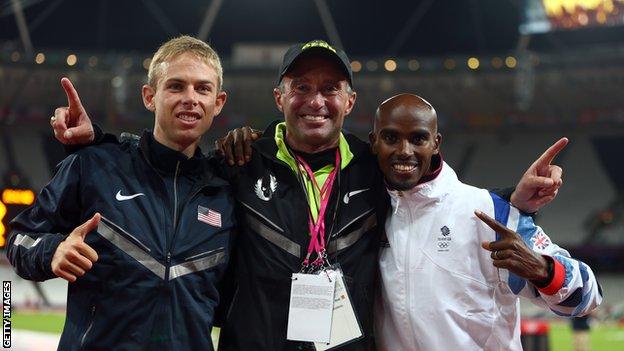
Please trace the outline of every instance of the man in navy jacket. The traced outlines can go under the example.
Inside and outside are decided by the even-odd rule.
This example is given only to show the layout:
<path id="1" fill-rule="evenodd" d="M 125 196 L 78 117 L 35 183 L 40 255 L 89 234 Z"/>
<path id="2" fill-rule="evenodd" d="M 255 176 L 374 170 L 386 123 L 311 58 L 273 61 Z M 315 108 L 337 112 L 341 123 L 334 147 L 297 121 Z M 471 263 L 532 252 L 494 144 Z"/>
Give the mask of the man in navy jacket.
<path id="1" fill-rule="evenodd" d="M 40 193 L 34 205 L 15 218 L 8 246 L 8 258 L 21 278 L 39 281 L 59 277 L 69 281 L 66 324 L 59 345 L 59 350 L 153 350 L 212 350 L 211 331 L 215 309 L 219 301 L 218 287 L 229 258 L 230 232 L 233 227 L 233 202 L 227 182 L 215 175 L 212 163 L 206 161 L 197 145 L 227 100 L 222 89 L 222 71 L 219 57 L 208 44 L 185 35 L 164 43 L 154 55 L 142 93 L 144 104 L 155 116 L 154 130 L 144 132 L 138 145 L 113 141 L 84 148 L 61 162 L 52 180 Z M 68 96 L 69 106 L 60 112 L 75 120 L 86 116 L 75 89 L 65 77 L 61 82 Z"/>

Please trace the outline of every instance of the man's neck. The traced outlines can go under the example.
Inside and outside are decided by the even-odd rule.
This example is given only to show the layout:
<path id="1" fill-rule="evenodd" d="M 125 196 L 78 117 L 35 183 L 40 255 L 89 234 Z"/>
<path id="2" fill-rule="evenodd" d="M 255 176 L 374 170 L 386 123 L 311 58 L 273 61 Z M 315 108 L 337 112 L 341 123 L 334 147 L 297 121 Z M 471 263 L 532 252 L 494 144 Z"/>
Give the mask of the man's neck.
<path id="1" fill-rule="evenodd" d="M 338 147 L 339 143 L 339 138 L 332 142 L 327 144 L 319 145 L 303 144 L 293 143 L 289 137 L 288 138 L 288 133 L 286 133 L 285 140 L 288 145 L 292 150 L 309 154 L 314 154 L 329 150 Z"/>
<path id="2" fill-rule="evenodd" d="M 154 139 L 161 144 L 171 149 L 179 152 L 185 155 L 189 159 L 194 156 L 196 150 L 199 142 L 199 140 L 193 143 L 189 144 L 179 144 L 168 140 L 155 132 L 154 135 Z"/>

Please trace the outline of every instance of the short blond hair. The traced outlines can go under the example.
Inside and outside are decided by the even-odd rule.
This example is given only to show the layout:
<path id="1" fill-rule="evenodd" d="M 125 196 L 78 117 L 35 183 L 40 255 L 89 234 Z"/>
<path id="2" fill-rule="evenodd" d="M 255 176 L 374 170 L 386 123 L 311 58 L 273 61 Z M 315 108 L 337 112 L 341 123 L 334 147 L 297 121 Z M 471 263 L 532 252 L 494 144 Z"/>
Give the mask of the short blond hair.
<path id="1" fill-rule="evenodd" d="M 217 75 L 217 89 L 221 89 L 223 78 L 222 79 L 223 71 L 220 59 L 215 50 L 210 47 L 207 43 L 196 38 L 187 35 L 183 35 L 172 39 L 162 44 L 153 56 L 148 71 L 148 84 L 155 89 L 162 74 L 164 69 L 164 63 L 175 57 L 188 52 L 197 56 L 214 69 Z"/>

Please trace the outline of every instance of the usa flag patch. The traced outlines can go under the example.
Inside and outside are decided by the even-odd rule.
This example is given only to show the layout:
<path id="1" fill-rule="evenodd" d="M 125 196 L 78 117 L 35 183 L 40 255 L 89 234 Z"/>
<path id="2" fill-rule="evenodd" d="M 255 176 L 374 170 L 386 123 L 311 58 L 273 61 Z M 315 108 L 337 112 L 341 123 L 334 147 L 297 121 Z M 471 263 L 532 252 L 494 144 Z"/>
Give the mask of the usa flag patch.
<path id="1" fill-rule="evenodd" d="M 543 250 L 550 245 L 551 242 L 549 238 L 543 231 L 539 230 L 537 234 L 533 236 L 531 240 L 532 240 L 535 247 L 541 250 Z"/>
<path id="2" fill-rule="evenodd" d="M 203 222 L 212 226 L 222 228 L 221 214 L 218 212 L 208 208 L 198 205 L 198 212 L 197 219 L 202 222 Z"/>

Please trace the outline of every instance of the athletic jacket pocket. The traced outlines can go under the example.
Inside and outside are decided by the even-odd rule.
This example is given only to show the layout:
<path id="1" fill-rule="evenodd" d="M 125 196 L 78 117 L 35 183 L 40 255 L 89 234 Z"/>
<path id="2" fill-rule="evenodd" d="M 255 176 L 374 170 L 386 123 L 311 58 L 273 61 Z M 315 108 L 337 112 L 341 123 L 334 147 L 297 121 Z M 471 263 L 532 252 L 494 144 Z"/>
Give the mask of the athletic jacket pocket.
<path id="1" fill-rule="evenodd" d="M 118 249 L 134 259 L 140 264 L 162 279 L 165 279 L 165 266 L 149 255 L 149 248 L 137 239 L 115 224 L 111 221 L 102 216 L 102 218 L 98 226 L 97 232 L 112 244 Z"/>
<path id="2" fill-rule="evenodd" d="M 185 275 L 198 272 L 212 268 L 224 262 L 226 258 L 226 253 L 224 247 L 221 248 L 190 257 L 192 259 L 182 263 L 178 264 L 171 267 L 170 270 L 169 281 Z"/>

